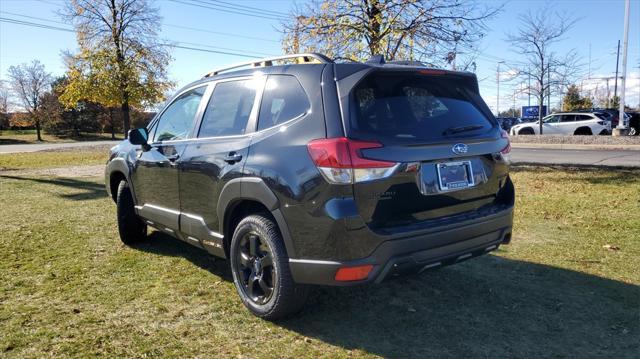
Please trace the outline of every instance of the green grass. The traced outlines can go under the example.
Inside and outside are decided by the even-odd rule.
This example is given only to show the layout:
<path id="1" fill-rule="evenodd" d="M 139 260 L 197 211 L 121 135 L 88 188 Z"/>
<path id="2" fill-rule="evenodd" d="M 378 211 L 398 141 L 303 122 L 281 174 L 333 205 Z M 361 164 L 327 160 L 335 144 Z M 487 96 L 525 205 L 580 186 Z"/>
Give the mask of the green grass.
<path id="1" fill-rule="evenodd" d="M 111 133 L 82 133 L 80 137 L 61 136 L 57 136 L 41 131 L 42 142 L 38 142 L 37 139 L 36 130 L 0 130 L 0 145 L 11 144 L 31 144 L 40 143 L 63 142 L 90 141 L 107 140 L 111 140 Z M 122 139 L 122 134 L 116 134 L 117 139 Z"/>
<path id="2" fill-rule="evenodd" d="M 108 150 L 109 146 L 91 146 L 80 149 L 74 149 L 67 151 L 47 151 L 22 153 L 0 154 L 0 170 L 25 169 L 60 167 L 82 165 L 92 165 L 105 164 L 108 158 Z"/>
<path id="3" fill-rule="evenodd" d="M 114 205 L 106 196 L 100 178 L 0 177 L 0 351 L 0 356 L 11 357 L 75 356 L 144 357 L 376 357 L 543 357 L 566 358 L 603 357 L 636 358 L 639 348 L 640 268 L 640 172 L 576 171 L 524 168 L 512 173 L 518 192 L 513 243 L 495 253 L 460 264 L 372 286 L 353 288 L 318 288 L 299 317 L 271 324 L 249 315 L 238 299 L 225 261 L 213 261 L 206 253 L 155 231 L 150 242 L 131 248 L 118 243 Z M 619 251 L 602 248 L 608 244 L 619 247 Z"/>

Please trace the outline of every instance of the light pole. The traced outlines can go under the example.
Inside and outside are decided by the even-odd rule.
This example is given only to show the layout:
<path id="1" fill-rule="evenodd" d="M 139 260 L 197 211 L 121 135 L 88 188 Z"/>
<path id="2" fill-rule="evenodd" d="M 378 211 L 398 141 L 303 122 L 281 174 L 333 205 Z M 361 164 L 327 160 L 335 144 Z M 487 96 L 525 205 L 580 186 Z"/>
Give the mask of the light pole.
<path id="1" fill-rule="evenodd" d="M 499 111 L 500 91 L 500 64 L 504 63 L 504 61 L 499 61 L 497 64 L 497 87 L 496 106 L 496 117 L 499 117 L 500 112 Z"/>
<path id="2" fill-rule="evenodd" d="M 624 31 L 623 42 L 622 74 L 622 77 L 620 93 L 621 93 L 619 107 L 619 118 L 617 127 L 612 131 L 612 135 L 619 136 L 626 135 L 627 131 L 626 127 L 624 123 L 624 114 L 625 95 L 626 79 L 627 75 L 626 71 L 628 52 L 628 34 L 629 24 L 630 4 L 630 0 L 626 0 L 625 3 Z"/>

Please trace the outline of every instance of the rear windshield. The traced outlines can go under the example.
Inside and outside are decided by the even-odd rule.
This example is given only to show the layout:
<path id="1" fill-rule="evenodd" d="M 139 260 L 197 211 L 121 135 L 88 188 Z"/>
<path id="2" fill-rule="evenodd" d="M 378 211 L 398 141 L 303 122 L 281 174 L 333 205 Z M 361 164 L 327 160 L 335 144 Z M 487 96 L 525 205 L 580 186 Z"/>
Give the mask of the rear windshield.
<path id="1" fill-rule="evenodd" d="M 465 137 L 486 132 L 493 127 L 492 122 L 482 109 L 485 105 L 479 95 L 475 94 L 464 79 L 451 76 L 431 76 L 414 73 L 389 73 L 379 72 L 368 76 L 352 90 L 352 110 L 350 135 L 357 138 L 374 139 L 392 139 L 439 140 L 450 137 Z"/>

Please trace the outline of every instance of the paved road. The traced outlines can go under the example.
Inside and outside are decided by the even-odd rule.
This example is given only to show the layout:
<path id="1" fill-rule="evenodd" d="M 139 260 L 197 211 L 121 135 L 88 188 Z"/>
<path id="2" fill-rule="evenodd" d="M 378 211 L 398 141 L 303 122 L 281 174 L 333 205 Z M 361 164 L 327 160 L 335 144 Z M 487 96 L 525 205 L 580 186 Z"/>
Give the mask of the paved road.
<path id="1" fill-rule="evenodd" d="M 78 147 L 96 146 L 105 145 L 115 145 L 120 141 L 87 141 L 85 142 L 54 143 L 34 144 L 28 144 L 6 145 L 0 145 L 0 154 L 8 153 L 33 152 L 47 150 Z"/>
<path id="2" fill-rule="evenodd" d="M 533 164 L 595 166 L 630 167 L 640 168 L 640 151 L 628 150 L 623 151 L 619 150 L 569 150 L 547 149 L 523 148 L 512 148 L 512 162 L 515 164 Z"/>

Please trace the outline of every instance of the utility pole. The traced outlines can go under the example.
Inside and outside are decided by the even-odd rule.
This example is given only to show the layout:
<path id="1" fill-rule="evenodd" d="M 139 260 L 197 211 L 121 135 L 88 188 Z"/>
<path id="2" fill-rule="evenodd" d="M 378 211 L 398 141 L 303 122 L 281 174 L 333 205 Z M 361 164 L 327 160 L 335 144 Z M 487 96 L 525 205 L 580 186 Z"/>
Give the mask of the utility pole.
<path id="1" fill-rule="evenodd" d="M 620 51 L 620 40 L 618 40 L 617 50 L 616 67 L 615 79 L 614 90 L 614 99 L 617 95 L 617 91 L 618 75 L 618 70 Z"/>
<path id="2" fill-rule="evenodd" d="M 626 135 L 627 131 L 624 121 L 625 90 L 626 84 L 626 78 L 627 74 L 626 71 L 628 52 L 628 34 L 629 24 L 630 4 L 630 0 L 625 0 L 624 34 L 623 39 L 623 49 L 622 68 L 622 72 L 621 93 L 619 107 L 619 117 L 618 126 L 614 130 L 612 134 L 615 136 L 619 136 Z"/>
<path id="3" fill-rule="evenodd" d="M 588 73 L 588 77 L 590 80 L 591 76 L 591 43 L 589 43 L 589 56 Z"/>
<path id="4" fill-rule="evenodd" d="M 497 87 L 496 106 L 496 117 L 499 117 L 500 111 L 499 112 L 500 92 L 500 64 L 503 63 L 504 63 L 504 61 L 500 61 L 497 65 L 497 71 L 496 75 L 497 81 Z"/>

